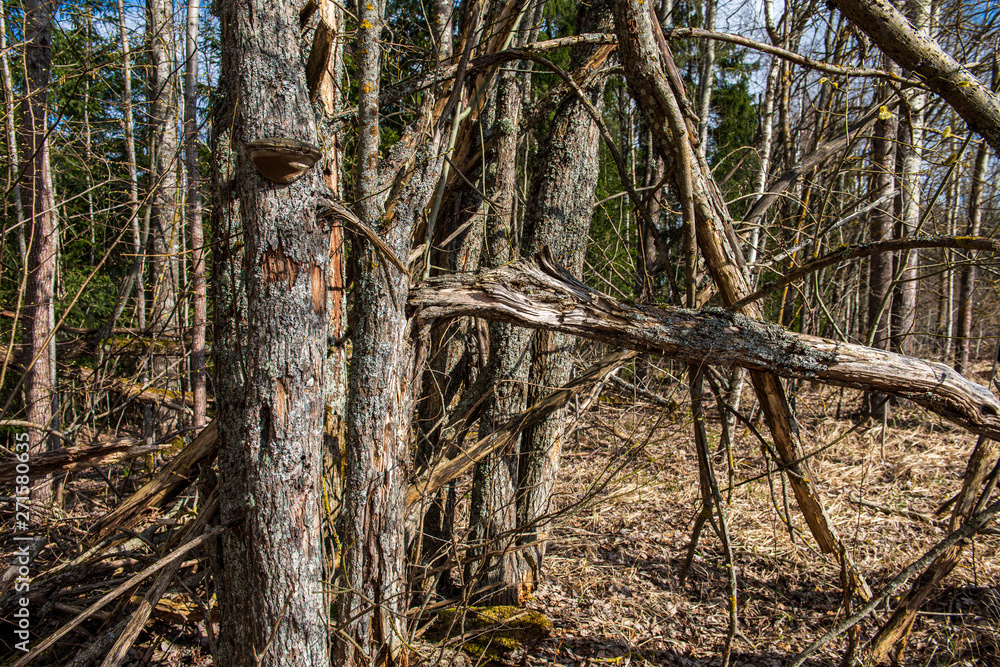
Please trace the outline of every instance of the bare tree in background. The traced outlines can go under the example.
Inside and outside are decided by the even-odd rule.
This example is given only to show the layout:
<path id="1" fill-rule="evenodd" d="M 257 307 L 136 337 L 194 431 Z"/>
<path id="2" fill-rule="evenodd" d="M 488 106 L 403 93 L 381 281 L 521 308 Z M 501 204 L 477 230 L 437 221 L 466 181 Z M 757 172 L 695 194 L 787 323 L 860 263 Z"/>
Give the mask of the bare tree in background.
<path id="1" fill-rule="evenodd" d="M 48 166 L 47 117 L 47 99 L 51 66 L 51 35 L 53 3 L 47 0 L 29 0 L 25 4 L 24 32 L 25 38 L 25 101 L 22 112 L 21 153 L 24 161 L 21 190 L 28 229 L 26 236 L 27 249 L 25 302 L 26 326 L 26 357 L 30 366 L 25 381 L 24 389 L 27 418 L 34 425 L 29 432 L 31 453 L 39 453 L 47 449 L 50 438 L 46 430 L 54 427 L 56 392 L 55 379 L 54 298 L 57 246 L 56 213 L 52 189 L 52 176 Z M 47 478 L 32 490 L 32 498 L 45 502 L 51 498 L 52 488 Z"/>

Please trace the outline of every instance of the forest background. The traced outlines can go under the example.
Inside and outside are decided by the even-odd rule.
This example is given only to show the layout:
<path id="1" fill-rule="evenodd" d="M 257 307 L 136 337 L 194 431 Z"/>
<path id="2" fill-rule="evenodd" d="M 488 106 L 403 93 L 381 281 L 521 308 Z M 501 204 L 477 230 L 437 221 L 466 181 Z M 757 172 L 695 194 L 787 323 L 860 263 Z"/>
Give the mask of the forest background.
<path id="1" fill-rule="evenodd" d="M 598 412 L 612 386 L 687 422 L 699 491 L 686 561 L 705 527 L 717 538 L 728 622 L 718 653 L 727 664 L 739 635 L 738 576 L 727 514 L 741 448 L 763 446 L 760 463 L 788 492 L 780 514 L 842 572 L 839 638 L 849 656 L 878 662 L 903 645 L 920 605 L 961 560 L 966 539 L 992 518 L 1000 412 L 994 393 L 998 318 L 996 164 L 989 156 L 1000 141 L 995 5 L 988 2 L 789 2 L 786 6 L 672 2 L 404 2 L 352 4 L 220 0 L 209 8 L 152 0 L 145 4 L 6 1 L 0 33 L 4 138 L 0 422 L 10 451 L 10 517 L 30 494 L 32 524 L 12 532 L 31 538 L 33 604 L 77 590 L 96 562 L 130 556 L 87 590 L 113 590 L 109 582 L 150 562 L 145 605 L 119 605 L 94 645 L 78 652 L 59 640 L 89 616 L 60 621 L 49 605 L 36 618 L 33 652 L 120 665 L 175 580 L 192 582 L 217 664 L 401 664 L 414 659 L 416 637 L 448 602 L 480 608 L 525 604 L 545 583 L 547 545 L 563 507 L 554 498 L 563 453 L 588 405 Z M 851 389 L 835 408 L 864 428 L 945 419 L 978 436 L 948 504 L 950 543 L 874 592 L 831 517 L 809 459 L 825 448 L 800 442 L 798 417 L 820 383 Z M 31 494 L 17 475 L 19 433 L 30 438 Z M 856 626 L 890 596 L 893 607 L 864 640 Z M 3 577 L 5 613 L 16 606 L 13 568 Z M 926 568 L 907 594 L 895 590 Z"/>

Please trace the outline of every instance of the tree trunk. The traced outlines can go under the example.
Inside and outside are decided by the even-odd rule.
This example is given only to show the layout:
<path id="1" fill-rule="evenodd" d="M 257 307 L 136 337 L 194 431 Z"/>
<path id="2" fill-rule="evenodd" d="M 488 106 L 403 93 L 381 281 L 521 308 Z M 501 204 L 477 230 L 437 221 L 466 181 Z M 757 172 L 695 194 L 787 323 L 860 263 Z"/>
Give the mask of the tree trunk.
<path id="1" fill-rule="evenodd" d="M 487 604 L 517 604 L 521 596 L 519 589 L 522 562 L 513 550 L 516 540 L 516 492 L 518 476 L 518 449 L 516 445 L 506 451 L 494 452 L 478 463 L 474 470 L 470 520 L 472 553 L 482 559 L 471 564 L 467 574 L 467 583 L 478 589 L 489 589 L 480 602 Z M 519 256 L 516 210 L 516 156 L 522 91 L 517 72 L 503 72 L 497 85 L 491 120 L 492 137 L 486 137 L 489 145 L 486 162 L 493 177 L 487 186 L 486 194 L 496 204 L 487 215 L 484 254 L 484 263 L 490 268 L 502 265 Z M 486 435 L 525 409 L 527 402 L 527 381 L 529 376 L 531 331 L 505 323 L 492 323 L 489 329 L 490 360 L 484 372 L 493 391 L 485 404 L 479 424 L 479 436 Z"/>
<path id="2" fill-rule="evenodd" d="M 174 338 L 181 334 L 178 296 L 179 292 L 180 244 L 183 227 L 179 222 L 180 186 L 177 167 L 180 157 L 178 138 L 178 96 L 177 73 L 174 57 L 175 44 L 172 2 L 165 0 L 147 0 L 147 38 L 149 53 L 149 90 L 150 200 L 152 204 L 150 223 L 151 258 L 151 282 L 150 323 L 154 334 Z M 152 360 L 152 372 L 162 386 L 179 390 L 176 370 L 173 366 L 176 358 L 168 355 L 154 354 Z M 161 408 L 156 410 L 154 433 L 161 437 L 174 428 L 177 418 L 175 412 Z"/>
<path id="3" fill-rule="evenodd" d="M 709 123 L 711 112 L 711 99 L 714 82 L 715 52 L 715 40 L 708 39 L 700 42 L 699 82 L 698 87 L 698 152 L 703 159 L 707 157 L 709 134 Z M 716 15 L 716 0 L 704 0 L 704 30 L 715 31 Z"/>
<path id="4" fill-rule="evenodd" d="M 345 667 L 357 665 L 392 665 L 404 663 L 406 591 L 404 553 L 405 488 L 410 448 L 410 430 L 414 393 L 418 387 L 410 324 L 406 312 L 409 277 L 393 266 L 373 244 L 363 240 L 355 250 L 355 301 L 352 316 L 353 339 L 345 448 L 345 499 L 342 514 L 342 568 L 346 589 L 338 598 L 339 629 L 335 644 L 335 663 Z M 391 159 L 379 165 L 379 130 L 380 36 L 383 23 L 382 8 L 375 2 L 360 6 L 355 52 L 361 54 L 358 72 L 357 214 L 361 221 L 373 228 L 395 257 L 408 258 L 415 221 L 429 203 L 441 172 L 440 133 L 433 130 L 435 100 L 428 94 L 416 121 L 394 148 Z M 385 193 L 391 189 L 399 195 L 387 204 Z"/>
<path id="5" fill-rule="evenodd" d="M 525 251 L 534 254 L 547 245 L 574 277 L 581 279 L 593 211 L 593 199 L 599 173 L 599 131 L 583 100 L 573 95 L 557 111 L 552 127 L 536 158 L 537 169 L 525 218 Z M 520 586 L 521 593 L 530 593 L 538 587 L 550 523 L 546 519 L 558 469 L 567 414 L 563 408 L 523 434 L 518 474 L 517 524 L 526 529 L 519 537 L 520 544 L 531 547 L 520 551 L 523 562 Z M 535 404 L 551 390 L 567 383 L 572 369 L 574 337 L 546 330 L 536 332 L 531 358 L 529 404 Z M 596 32 L 611 28 L 610 6 L 605 2 L 597 2 L 581 15 L 580 33 Z M 603 108 L 604 76 L 595 76 L 584 90 L 599 113 Z M 598 51 L 607 47 L 577 49 L 573 55 L 574 70 Z"/>
<path id="6" fill-rule="evenodd" d="M 222 54 L 221 107 L 217 110 L 215 128 L 231 134 L 225 143 L 216 138 L 216 194 L 223 210 L 216 214 L 218 227 L 231 224 L 242 232 L 243 267 L 234 266 L 231 251 L 221 247 L 216 256 L 216 295 L 222 297 L 215 314 L 216 383 L 218 394 L 220 508 L 222 521 L 239 521 L 222 539 L 219 659 L 225 665 L 329 665 L 327 607 L 325 602 L 319 508 L 322 464 L 326 338 L 325 278 L 329 240 L 314 211 L 314 191 L 320 180 L 316 171 L 293 183 L 280 185 L 265 179 L 249 162 L 244 147 L 249 141 L 275 136 L 315 142 L 315 126 L 300 62 L 297 3 L 250 1 L 221 3 Z M 229 228 L 217 237 L 231 244 Z"/>
<path id="7" fill-rule="evenodd" d="M 207 404 L 205 366 L 205 342 L 207 311 L 207 294 L 205 272 L 205 259 L 206 251 L 203 238 L 198 140 L 197 105 L 198 49 L 197 44 L 199 21 L 199 0 L 188 0 L 185 48 L 186 59 L 185 82 L 185 111 L 184 125 L 185 159 L 187 175 L 187 220 L 189 227 L 192 258 L 191 289 L 193 300 L 193 319 L 191 331 L 191 389 L 194 398 L 193 417 L 193 426 L 199 430 L 205 426 Z"/>
<path id="8" fill-rule="evenodd" d="M 177 223 L 177 211 L 179 190 L 176 168 L 178 157 L 177 114 L 177 79 L 174 58 L 174 33 L 172 4 L 164 0 L 147 0 L 148 15 L 149 81 L 149 120 L 151 168 L 151 197 L 153 208 L 151 217 L 153 253 L 153 290 L 151 306 L 151 319 L 158 331 L 174 336 L 178 335 L 177 325 L 178 255 L 180 227 Z"/>
<path id="9" fill-rule="evenodd" d="M 976 261 L 964 264 L 961 270 L 958 321 L 958 336 L 955 361 L 955 366 L 959 373 L 966 374 L 969 370 L 972 330 L 973 308 L 973 296 L 975 289 L 977 270 Z M 983 142 L 978 150 L 971 178 L 971 190 L 969 196 L 969 218 L 967 228 L 967 235 L 978 236 L 981 232 L 983 208 L 983 197 L 987 168 L 989 160 L 989 146 Z M 993 58 L 992 85 L 995 90 L 1000 84 L 1000 57 L 994 51 Z"/>
<path id="10" fill-rule="evenodd" d="M 909 112 L 907 123 L 899 122 L 898 149 L 900 155 L 900 217 L 898 238 L 907 238 L 916 234 L 921 214 L 921 178 L 924 126 L 927 94 L 919 90 L 907 97 Z M 920 254 L 917 249 L 900 254 L 899 284 L 893 299 L 892 346 L 895 351 L 908 355 L 913 353 L 913 338 L 917 301 L 918 275 Z M 930 0 L 908 0 L 908 14 L 919 34 L 929 36 Z"/>
<path id="11" fill-rule="evenodd" d="M 25 226 L 25 216 L 20 181 L 16 173 L 19 160 L 18 142 L 15 115 L 14 89 L 9 65 L 5 14 L 0 14 L 0 73 L 3 85 L 5 138 L 7 143 L 8 152 L 7 175 L 8 191 L 11 193 L 18 230 L 17 234 L 19 255 L 23 262 L 26 258 L 26 251 L 24 230 Z M 8 215 L 6 208 L 8 201 L 5 197 L 4 214 Z"/>
<path id="12" fill-rule="evenodd" d="M 25 102 L 23 106 L 21 152 L 23 159 L 22 195 L 28 225 L 25 299 L 26 323 L 24 336 L 29 364 L 24 389 L 27 420 L 37 426 L 29 430 L 29 449 L 35 455 L 49 448 L 50 436 L 43 429 L 53 428 L 54 410 L 56 396 L 54 380 L 55 364 L 53 306 L 57 245 L 55 211 L 52 201 L 51 174 L 47 168 L 47 100 L 51 63 L 51 28 L 53 4 L 45 0 L 28 0 L 25 4 L 24 34 L 25 40 Z M 49 476 L 32 489 L 32 499 L 45 503 L 51 499 L 52 489 Z"/>
<path id="13" fill-rule="evenodd" d="M 969 370 L 973 312 L 973 296 L 977 274 L 976 262 L 972 261 L 964 264 L 961 270 L 958 315 L 957 347 L 955 357 L 955 369 L 964 376 Z M 979 146 L 972 175 L 972 186 L 969 198 L 969 216 L 967 235 L 977 236 L 981 233 L 983 201 L 983 193 L 989 156 L 989 146 L 984 143 Z"/>
<path id="14" fill-rule="evenodd" d="M 868 288 L 867 345 L 882 349 L 888 349 L 889 316 L 890 310 L 889 300 L 892 283 L 892 256 L 889 252 L 871 256 L 869 263 Z M 872 173 L 870 189 L 873 199 L 877 199 L 894 190 L 895 180 L 897 117 L 887 110 L 875 124 L 872 142 Z M 891 239 L 894 223 L 894 204 L 892 199 L 888 199 L 874 210 L 869 217 L 869 236 L 872 243 Z M 869 393 L 866 397 L 866 410 L 876 420 L 882 420 L 887 410 L 885 397 Z M 885 66 L 891 69 L 894 64 L 885 57 Z M 887 85 L 882 93 L 889 90 Z"/>
<path id="15" fill-rule="evenodd" d="M 131 52 L 123 0 L 118 0 L 117 4 L 119 33 L 123 56 L 124 134 L 127 164 L 129 176 L 129 213 L 134 257 L 132 270 L 128 280 L 136 291 L 138 304 L 136 310 L 138 328 L 145 333 L 146 327 L 146 311 L 144 273 L 144 263 L 145 245 L 140 228 L 139 211 L 138 176 L 135 148 L 135 132 L 131 86 L 132 79 L 131 64 Z M 128 290 L 123 290 L 122 301 L 117 308 L 124 309 L 128 296 Z M 109 326 L 113 327 L 117 317 L 113 317 Z"/>

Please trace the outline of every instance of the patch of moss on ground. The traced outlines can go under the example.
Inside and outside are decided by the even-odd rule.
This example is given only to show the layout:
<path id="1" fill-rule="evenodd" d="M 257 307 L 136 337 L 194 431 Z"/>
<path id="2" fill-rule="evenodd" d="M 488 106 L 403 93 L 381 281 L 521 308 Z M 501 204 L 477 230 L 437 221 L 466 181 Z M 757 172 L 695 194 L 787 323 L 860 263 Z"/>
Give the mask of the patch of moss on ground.
<path id="1" fill-rule="evenodd" d="M 460 648 L 474 657 L 501 658 L 525 645 L 532 646 L 549 635 L 553 627 L 551 622 L 542 612 L 513 606 L 482 606 L 476 607 L 446 609 L 439 613 L 436 625 L 443 638 L 469 635 Z"/>

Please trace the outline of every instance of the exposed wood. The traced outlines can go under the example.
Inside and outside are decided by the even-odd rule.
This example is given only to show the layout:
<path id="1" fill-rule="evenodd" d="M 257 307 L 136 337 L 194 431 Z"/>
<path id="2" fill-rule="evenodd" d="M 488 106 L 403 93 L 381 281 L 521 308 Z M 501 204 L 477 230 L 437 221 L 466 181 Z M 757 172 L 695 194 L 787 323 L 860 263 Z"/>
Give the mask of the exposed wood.
<path id="1" fill-rule="evenodd" d="M 598 293 L 574 279 L 545 252 L 533 260 L 518 262 L 476 275 L 432 278 L 411 289 L 410 303 L 424 320 L 471 315 L 532 328 L 546 328 L 686 362 L 735 365 L 776 375 L 816 380 L 833 385 L 872 390 L 909 399 L 978 434 L 1000 437 L 1000 403 L 985 387 L 969 381 L 945 365 L 859 345 L 789 332 L 778 326 L 727 311 L 715 310 L 692 311 L 688 309 L 630 305 Z"/>
<path id="2" fill-rule="evenodd" d="M 95 543 L 119 530 L 133 527 L 145 517 L 155 513 L 164 507 L 193 482 L 197 473 L 198 465 L 215 457 L 218 446 L 218 429 L 216 421 L 212 421 L 176 456 L 146 484 L 120 504 L 114 511 L 98 520 L 91 530 L 91 541 Z"/>
<path id="3" fill-rule="evenodd" d="M 126 378 L 106 378 L 102 378 L 105 387 L 130 399 L 146 403 L 163 406 L 181 412 L 189 412 L 196 404 L 196 397 L 194 393 L 170 390 Z M 89 383 L 94 381 L 95 371 L 89 368 L 79 367 L 71 369 L 66 372 L 66 377 L 76 379 L 82 382 Z M 214 397 L 205 397 L 206 401 L 213 402 Z"/>
<path id="4" fill-rule="evenodd" d="M 583 410 L 596 396 L 596 392 L 611 375 L 636 355 L 635 351 L 625 351 L 612 354 L 593 365 L 572 381 L 552 393 L 468 448 L 464 449 L 441 462 L 434 462 L 430 468 L 418 473 L 415 480 L 408 488 L 406 495 L 406 507 L 412 507 L 423 497 L 458 477 L 491 452 L 509 443 L 527 428 L 543 421 L 546 417 L 567 404 L 575 398 L 586 395 L 586 399 L 580 402 Z"/>
<path id="5" fill-rule="evenodd" d="M 181 546 L 144 569 L 104 595 L 71 621 L 62 625 L 58 630 L 33 646 L 31 650 L 14 663 L 11 667 L 26 667 L 64 636 L 72 631 L 87 619 L 93 616 L 114 599 L 133 589 L 143 581 L 162 569 L 176 562 L 184 556 L 230 528 L 234 524 L 227 524 L 213 529 L 191 538 Z"/>

